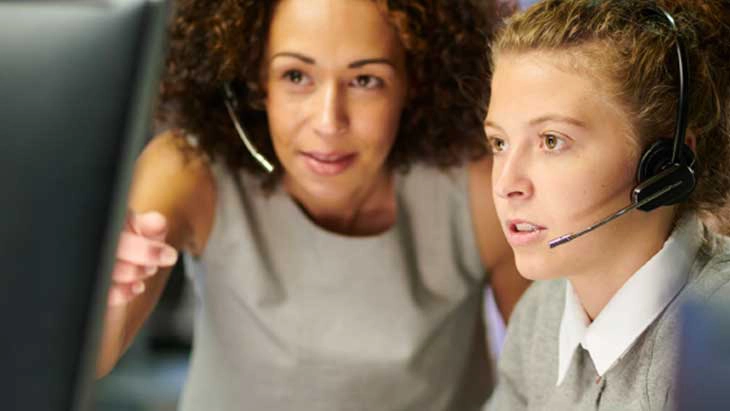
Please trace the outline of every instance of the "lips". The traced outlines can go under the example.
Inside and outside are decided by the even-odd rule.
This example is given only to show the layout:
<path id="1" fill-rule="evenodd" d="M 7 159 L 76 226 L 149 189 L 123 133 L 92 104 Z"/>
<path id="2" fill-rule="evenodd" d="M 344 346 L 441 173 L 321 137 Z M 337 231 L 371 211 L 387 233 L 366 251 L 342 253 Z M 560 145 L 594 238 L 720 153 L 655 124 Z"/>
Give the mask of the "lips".
<path id="1" fill-rule="evenodd" d="M 547 228 L 541 225 L 526 220 L 518 219 L 511 219 L 506 222 L 506 236 L 509 243 L 513 246 L 522 246 L 538 242 L 544 235 Z"/>
<path id="2" fill-rule="evenodd" d="M 308 168 L 316 174 L 324 176 L 332 176 L 340 174 L 349 168 L 354 162 L 357 156 L 357 153 L 327 152 L 322 152 L 310 151 L 308 152 L 300 152 Z"/>

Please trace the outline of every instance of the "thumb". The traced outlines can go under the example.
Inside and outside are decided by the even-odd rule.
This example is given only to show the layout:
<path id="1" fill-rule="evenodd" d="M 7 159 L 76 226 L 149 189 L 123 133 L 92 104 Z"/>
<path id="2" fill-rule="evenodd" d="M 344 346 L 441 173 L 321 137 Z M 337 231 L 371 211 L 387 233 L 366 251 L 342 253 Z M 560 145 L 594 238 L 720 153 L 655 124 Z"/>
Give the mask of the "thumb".
<path id="1" fill-rule="evenodd" d="M 138 214 L 130 210 L 128 217 L 128 228 L 134 233 L 148 238 L 154 240 L 164 242 L 169 229 L 166 218 L 161 213 L 154 211 Z M 157 266 L 148 266 L 144 269 L 148 275 L 154 274 L 157 270 Z"/>
<path id="2" fill-rule="evenodd" d="M 132 231 L 147 238 L 159 241 L 164 241 L 169 229 L 166 219 L 163 214 L 155 211 L 138 214 L 132 213 L 130 215 L 130 226 Z"/>

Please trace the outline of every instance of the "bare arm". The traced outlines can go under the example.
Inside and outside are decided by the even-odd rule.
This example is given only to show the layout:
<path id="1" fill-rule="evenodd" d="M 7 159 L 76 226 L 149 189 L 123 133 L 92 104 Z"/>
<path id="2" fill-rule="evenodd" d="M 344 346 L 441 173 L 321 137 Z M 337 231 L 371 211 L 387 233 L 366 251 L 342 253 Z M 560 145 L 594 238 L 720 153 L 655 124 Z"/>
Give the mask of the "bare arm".
<path id="1" fill-rule="evenodd" d="M 205 157 L 181 149 L 181 139 L 170 134 L 163 134 L 152 140 L 137 161 L 129 198 L 129 206 L 132 217 L 150 211 L 156 211 L 164 216 L 164 227 L 160 233 L 138 233 L 137 240 L 138 271 L 145 290 L 138 295 L 126 291 L 123 284 L 115 289 L 114 280 L 106 313 L 101 346 L 97 364 L 97 377 L 109 373 L 131 343 L 144 322 L 155 307 L 166 284 L 171 270 L 169 266 L 161 268 L 153 275 L 144 275 L 144 266 L 158 266 L 162 264 L 154 264 L 159 253 L 155 253 L 153 240 L 162 240 L 178 250 L 186 250 L 197 254 L 204 248 L 212 223 L 215 200 L 215 187 Z M 140 252 L 140 241 L 150 241 L 148 252 Z M 117 266 L 130 263 L 117 259 Z M 118 256 L 124 254 L 121 240 Z M 146 263 L 142 263 L 142 258 L 147 258 Z"/>
<path id="2" fill-rule="evenodd" d="M 521 276 L 516 268 L 513 253 L 504 236 L 494 205 L 492 195 L 491 168 L 491 156 L 469 165 L 469 187 L 472 217 L 474 222 L 478 245 L 482 262 L 490 274 L 490 285 L 494 291 L 495 301 L 506 323 L 514 307 L 524 291 L 529 286 L 530 281 Z"/>

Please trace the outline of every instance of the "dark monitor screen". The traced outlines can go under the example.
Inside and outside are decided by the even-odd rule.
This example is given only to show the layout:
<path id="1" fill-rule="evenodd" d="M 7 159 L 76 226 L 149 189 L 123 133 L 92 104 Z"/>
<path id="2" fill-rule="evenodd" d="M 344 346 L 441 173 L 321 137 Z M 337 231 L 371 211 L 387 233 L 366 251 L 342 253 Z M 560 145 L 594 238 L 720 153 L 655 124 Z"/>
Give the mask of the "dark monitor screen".
<path id="1" fill-rule="evenodd" d="M 124 0 L 100 2 L 0 2 L 0 236 L 0 325 L 0 409 L 29 411 L 89 409 L 98 340 L 118 234 L 122 224 L 133 161 L 147 137 L 163 49 L 167 7 L 164 1 Z"/>
<path id="2" fill-rule="evenodd" d="M 679 373 L 677 384 L 678 410 L 683 411 L 730 411 L 730 301 L 717 301 L 710 304 L 697 298 L 685 304 L 682 309 Z"/>

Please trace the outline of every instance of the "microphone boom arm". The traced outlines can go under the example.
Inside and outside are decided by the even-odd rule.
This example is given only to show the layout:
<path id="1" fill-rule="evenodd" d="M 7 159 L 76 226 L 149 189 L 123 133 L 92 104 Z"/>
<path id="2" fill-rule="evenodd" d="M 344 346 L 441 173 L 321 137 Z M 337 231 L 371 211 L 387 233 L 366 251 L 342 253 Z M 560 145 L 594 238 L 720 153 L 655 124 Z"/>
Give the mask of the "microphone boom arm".
<path id="1" fill-rule="evenodd" d="M 662 189 L 640 201 L 633 203 L 587 228 L 575 233 L 572 233 L 561 236 L 554 239 L 549 242 L 549 247 L 554 248 L 573 240 L 610 222 L 628 212 L 638 207 L 640 207 L 654 200 L 669 191 L 682 184 L 682 180 L 675 183 Z"/>
<path id="2" fill-rule="evenodd" d="M 254 158 L 268 173 L 272 173 L 274 170 L 274 166 L 261 154 L 257 150 L 250 141 L 242 126 L 241 125 L 235 112 L 236 107 L 238 103 L 229 84 L 225 82 L 224 87 L 225 98 L 224 103 L 229 116 L 233 123 L 236 131 L 243 142 L 246 148 Z"/>

